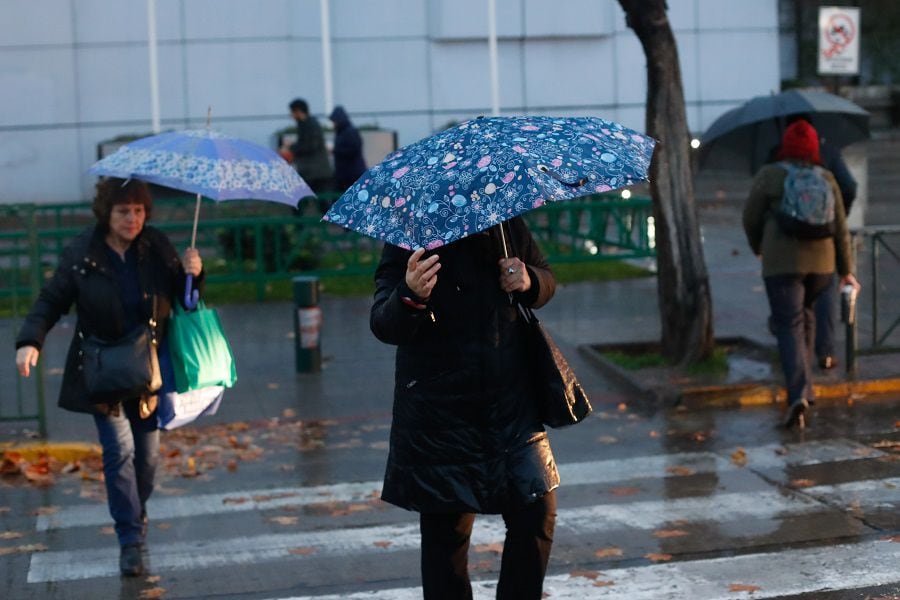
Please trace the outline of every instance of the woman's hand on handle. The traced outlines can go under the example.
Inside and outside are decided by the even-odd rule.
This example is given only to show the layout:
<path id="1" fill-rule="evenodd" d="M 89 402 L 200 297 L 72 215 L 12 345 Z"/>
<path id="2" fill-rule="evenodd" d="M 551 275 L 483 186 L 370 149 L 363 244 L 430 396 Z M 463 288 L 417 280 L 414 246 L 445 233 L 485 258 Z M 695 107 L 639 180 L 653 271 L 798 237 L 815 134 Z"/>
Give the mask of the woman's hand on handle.
<path id="1" fill-rule="evenodd" d="M 500 279 L 500 286 L 504 292 L 510 293 L 517 292 L 527 292 L 531 287 L 531 280 L 525 264 L 518 257 L 500 258 L 499 263 L 501 272 Z"/>
<path id="2" fill-rule="evenodd" d="M 843 277 L 842 276 L 840 283 L 841 287 L 849 284 L 849 285 L 853 286 L 857 293 L 861 290 L 861 286 L 853 274 L 849 274 Z"/>
<path id="3" fill-rule="evenodd" d="M 438 255 L 433 255 L 421 261 L 425 248 L 419 248 L 412 254 L 408 260 L 405 281 L 407 285 L 417 297 L 423 300 L 428 300 L 437 281 L 437 273 L 441 266 Z"/>
<path id="4" fill-rule="evenodd" d="M 182 258 L 182 263 L 185 273 L 195 277 L 199 276 L 202 271 L 202 262 L 198 250 L 195 248 L 188 248 L 185 252 Z"/>
<path id="5" fill-rule="evenodd" d="M 39 354 L 39 350 L 33 346 L 21 346 L 16 353 L 16 365 L 21 376 L 25 377 L 29 377 L 31 368 L 37 365 Z"/>

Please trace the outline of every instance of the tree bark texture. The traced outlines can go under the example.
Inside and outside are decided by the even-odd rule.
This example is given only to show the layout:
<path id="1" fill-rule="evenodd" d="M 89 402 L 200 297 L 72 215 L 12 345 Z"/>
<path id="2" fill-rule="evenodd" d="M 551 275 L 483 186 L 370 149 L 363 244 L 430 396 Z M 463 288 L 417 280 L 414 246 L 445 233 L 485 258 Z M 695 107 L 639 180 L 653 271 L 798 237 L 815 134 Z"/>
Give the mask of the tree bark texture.
<path id="1" fill-rule="evenodd" d="M 644 50 L 647 63 L 647 101 L 646 124 L 647 134 L 658 140 L 650 171 L 650 183 L 656 234 L 658 296 L 662 326 L 661 347 L 664 356 L 682 364 L 698 362 L 711 355 L 714 345 L 711 297 L 693 192 L 690 140 L 676 43 L 666 14 L 667 6 L 665 0 L 619 0 L 626 14 L 628 24 L 636 33 Z"/>

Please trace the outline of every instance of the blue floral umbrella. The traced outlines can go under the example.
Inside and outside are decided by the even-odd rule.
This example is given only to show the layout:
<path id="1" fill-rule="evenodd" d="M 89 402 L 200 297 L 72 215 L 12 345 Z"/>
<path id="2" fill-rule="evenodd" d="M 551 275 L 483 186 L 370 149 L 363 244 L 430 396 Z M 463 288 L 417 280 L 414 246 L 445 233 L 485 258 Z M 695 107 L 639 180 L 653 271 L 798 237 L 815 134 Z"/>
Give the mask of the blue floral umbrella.
<path id="1" fill-rule="evenodd" d="M 114 153 L 95 163 L 90 169 L 91 174 L 128 179 L 136 179 L 197 194 L 191 245 L 195 246 L 201 195 L 217 201 L 241 199 L 268 200 L 296 207 L 301 198 L 315 195 L 309 186 L 286 161 L 270 149 L 207 128 L 164 133 L 140 139 L 123 146 Z"/>
<path id="2" fill-rule="evenodd" d="M 563 118 L 536 116 L 476 118 L 397 150 L 361 176 L 333 205 L 323 219 L 397 246 L 410 249 L 421 247 L 432 249 L 485 229 L 544 204 L 624 187 L 646 180 L 655 140 L 616 123 L 593 117 Z"/>

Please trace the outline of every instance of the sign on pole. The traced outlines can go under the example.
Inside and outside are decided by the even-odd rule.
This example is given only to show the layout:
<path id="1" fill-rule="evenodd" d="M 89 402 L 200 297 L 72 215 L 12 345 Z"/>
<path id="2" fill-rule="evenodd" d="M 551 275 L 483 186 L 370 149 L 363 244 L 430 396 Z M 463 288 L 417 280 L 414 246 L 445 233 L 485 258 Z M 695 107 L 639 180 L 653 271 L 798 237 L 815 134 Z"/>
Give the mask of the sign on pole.
<path id="1" fill-rule="evenodd" d="M 824 7 L 819 7 L 818 73 L 822 75 L 857 75 L 859 71 L 859 8 L 851 7 Z"/>

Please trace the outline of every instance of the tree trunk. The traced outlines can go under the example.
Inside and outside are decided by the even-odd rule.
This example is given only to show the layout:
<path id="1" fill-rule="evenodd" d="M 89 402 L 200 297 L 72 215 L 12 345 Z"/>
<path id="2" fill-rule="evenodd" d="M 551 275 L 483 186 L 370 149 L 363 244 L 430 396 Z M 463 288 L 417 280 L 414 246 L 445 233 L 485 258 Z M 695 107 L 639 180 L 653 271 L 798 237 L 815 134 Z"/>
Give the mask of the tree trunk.
<path id="1" fill-rule="evenodd" d="M 636 33 L 644 49 L 648 71 L 646 127 L 647 134 L 659 140 L 650 169 L 650 186 L 655 224 L 658 276 L 658 296 L 662 326 L 661 345 L 663 356 L 683 364 L 694 363 L 709 356 L 714 346 L 711 298 L 693 193 L 692 170 L 683 90 L 676 43 L 666 13 L 665 0 L 619 0 L 626 14 L 628 24 Z"/>

